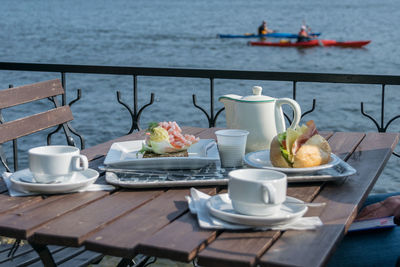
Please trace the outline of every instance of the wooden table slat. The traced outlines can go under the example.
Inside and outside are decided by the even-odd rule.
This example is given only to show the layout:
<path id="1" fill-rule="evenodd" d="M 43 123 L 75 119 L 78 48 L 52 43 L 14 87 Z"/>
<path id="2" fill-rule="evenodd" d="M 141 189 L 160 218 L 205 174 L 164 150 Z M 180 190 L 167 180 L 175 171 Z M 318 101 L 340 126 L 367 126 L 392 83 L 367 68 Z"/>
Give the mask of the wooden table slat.
<path id="1" fill-rule="evenodd" d="M 138 252 L 157 257 L 172 258 L 181 261 L 191 261 L 196 255 L 200 247 L 204 247 L 204 245 L 209 243 L 217 236 L 217 231 L 211 230 L 201 229 L 198 224 L 196 216 L 191 214 L 189 211 L 187 213 L 152 235 L 146 239 L 141 241 L 137 249 Z M 217 192 L 215 190 L 208 192 L 205 191 L 200 188 L 196 188 L 210 195 L 213 195 Z"/>
<path id="2" fill-rule="evenodd" d="M 10 197 L 7 192 L 3 194 L 0 194 L 0 204 L 1 202 L 0 210 L 0 214 L 11 211 L 18 208 L 22 208 L 29 205 L 33 204 L 42 200 L 42 196 L 33 196 L 21 198 L 22 197 Z"/>
<path id="3" fill-rule="evenodd" d="M 99 200 L 89 204 L 74 212 L 63 216 L 52 221 L 44 225 L 39 229 L 37 229 L 35 233 L 29 240 L 33 242 L 43 244 L 49 244 L 65 246 L 80 246 L 85 239 L 91 234 L 120 217 L 133 210 L 163 193 L 163 190 L 139 191 L 133 193 L 129 191 L 123 191 L 115 193 L 106 198 L 99 199 Z M 107 210 L 103 210 L 106 206 Z"/>
<path id="4" fill-rule="evenodd" d="M 196 257 L 198 251 L 204 249 L 204 247 L 215 239 L 217 235 L 217 231 L 213 230 L 201 229 L 194 214 L 188 213 L 180 217 L 172 223 L 168 225 L 160 231 L 140 243 L 137 249 L 138 253 L 164 258 L 168 258 L 183 262 L 188 262 L 192 260 Z"/>
<path id="5" fill-rule="evenodd" d="M 71 211 L 107 195 L 107 192 L 89 192 L 85 194 L 76 193 L 74 194 L 60 195 L 49 197 L 33 204 L 28 206 L 13 210 L 0 216 L 0 235 L 16 238 L 24 239 L 28 239 L 35 229 L 44 224 Z"/>
<path id="6" fill-rule="evenodd" d="M 190 194 L 188 189 L 176 189 L 168 191 L 157 198 L 136 210 L 132 213 L 126 215 L 104 229 L 91 236 L 84 243 L 87 249 L 110 254 L 116 256 L 129 258 L 134 256 L 137 252 L 137 246 L 139 242 L 149 237 L 160 229 L 168 224 L 187 211 L 187 205 L 185 196 Z M 204 191 L 208 193 L 215 192 L 215 189 L 209 189 L 205 188 Z M 115 235 L 121 232 L 125 233 L 121 235 Z"/>

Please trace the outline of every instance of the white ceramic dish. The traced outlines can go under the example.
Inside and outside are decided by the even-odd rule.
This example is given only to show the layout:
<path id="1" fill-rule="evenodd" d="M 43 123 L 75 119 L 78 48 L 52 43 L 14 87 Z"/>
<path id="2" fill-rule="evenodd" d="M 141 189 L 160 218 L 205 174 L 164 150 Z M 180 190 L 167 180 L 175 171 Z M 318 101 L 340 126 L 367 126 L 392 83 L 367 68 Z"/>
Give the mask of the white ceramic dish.
<path id="1" fill-rule="evenodd" d="M 246 154 L 244 159 L 245 163 L 253 167 L 262 168 L 279 171 L 286 173 L 308 173 L 330 168 L 340 163 L 341 159 L 336 156 L 335 154 L 331 153 L 331 159 L 329 163 L 322 165 L 314 167 L 300 168 L 283 168 L 275 167 L 271 164 L 270 159 L 270 150 L 261 150 Z"/>
<path id="2" fill-rule="evenodd" d="M 114 143 L 107 154 L 103 164 L 114 167 L 123 168 L 148 169 L 198 169 L 213 163 L 219 164 L 220 159 L 217 146 L 215 140 L 211 139 L 201 139 L 199 142 L 193 145 L 188 149 L 189 157 L 171 157 L 149 158 L 142 158 L 142 154 L 137 153 L 142 147 L 144 140 L 138 140 Z"/>
<path id="3" fill-rule="evenodd" d="M 49 184 L 37 183 L 33 178 L 32 174 L 29 169 L 25 169 L 20 171 L 15 172 L 10 178 L 10 180 L 17 190 L 42 193 L 48 194 L 65 193 L 73 191 L 77 191 L 95 182 L 99 175 L 98 171 L 91 169 L 87 169 L 83 171 L 77 173 L 71 181 L 63 183 L 57 183 Z"/>
<path id="4" fill-rule="evenodd" d="M 302 201 L 292 197 L 288 196 L 286 201 L 282 205 L 281 209 L 277 213 L 273 215 L 263 216 L 256 216 L 239 214 L 233 209 L 231 201 L 228 194 L 219 194 L 212 197 L 208 200 L 206 204 L 209 211 L 212 215 L 222 220 L 238 224 L 253 226 L 272 226 L 284 224 L 289 223 L 294 220 L 304 215 L 308 209 L 307 205 L 297 204 L 292 204 L 295 202 L 302 203 Z"/>

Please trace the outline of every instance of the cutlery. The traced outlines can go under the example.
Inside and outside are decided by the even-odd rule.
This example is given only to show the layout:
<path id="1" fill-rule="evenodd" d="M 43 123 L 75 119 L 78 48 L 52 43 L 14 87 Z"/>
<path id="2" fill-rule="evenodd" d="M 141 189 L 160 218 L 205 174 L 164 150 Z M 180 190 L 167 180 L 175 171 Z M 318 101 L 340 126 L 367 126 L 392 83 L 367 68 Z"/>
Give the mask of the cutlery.
<path id="1" fill-rule="evenodd" d="M 208 171 L 204 169 L 206 168 L 194 170 L 171 170 L 149 169 L 127 169 L 104 166 L 103 167 L 102 165 L 98 167 L 99 170 L 112 172 L 126 174 L 142 174 L 151 175 L 158 174 L 162 175 L 183 176 L 211 176 L 209 177 L 217 176 L 221 176 L 221 174 L 220 170 L 216 169 L 211 169 Z"/>
<path id="2" fill-rule="evenodd" d="M 209 166 L 194 170 L 172 170 L 150 169 L 128 169 L 118 168 L 107 166 L 99 166 L 98 168 L 105 171 L 115 173 L 121 181 L 131 181 L 129 180 L 137 181 L 145 180 L 152 181 L 163 181 L 170 180 L 168 181 L 191 180 L 205 180 L 222 179 L 226 178 L 220 169 L 216 169 L 215 166 Z"/>
<path id="3" fill-rule="evenodd" d="M 285 203 L 293 204 L 298 205 L 304 205 L 310 207 L 321 207 L 326 205 L 326 203 L 324 202 L 319 203 L 315 202 L 317 203 L 307 202 L 299 202 L 289 201 L 285 201 Z"/>

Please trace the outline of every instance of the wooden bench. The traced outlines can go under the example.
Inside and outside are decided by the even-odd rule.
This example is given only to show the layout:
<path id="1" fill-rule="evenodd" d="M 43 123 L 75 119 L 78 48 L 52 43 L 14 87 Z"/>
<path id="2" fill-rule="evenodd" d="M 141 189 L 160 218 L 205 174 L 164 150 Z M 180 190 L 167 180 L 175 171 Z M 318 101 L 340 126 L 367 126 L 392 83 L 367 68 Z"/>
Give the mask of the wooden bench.
<path id="1" fill-rule="evenodd" d="M 42 131 L 57 126 L 56 130 L 48 134 L 47 139 L 47 144 L 51 144 L 51 135 L 62 128 L 68 145 L 75 145 L 71 132 L 78 136 L 81 140 L 81 149 L 84 144 L 84 139 L 67 123 L 73 120 L 73 115 L 68 105 L 60 105 L 56 97 L 64 95 L 64 90 L 59 79 L 58 79 L 6 89 L 0 91 L 0 156 L 3 164 L 7 171 L 11 172 L 11 168 L 1 145 L 7 142 L 13 142 L 13 170 L 18 171 L 18 149 L 17 142 L 18 138 Z M 0 244 L 0 266 L 44 266 L 38 254 L 39 250 L 26 243 L 19 247 L 20 239 L 13 244 Z M 56 264 L 60 266 L 83 266 L 100 261 L 102 258 L 102 254 L 88 251 L 81 247 L 75 248 L 71 248 L 56 246 L 50 246 L 49 250 Z M 10 121 L 5 121 L 1 113 L 2 110 L 12 107 L 44 99 L 48 98 L 52 102 L 54 107 L 45 111 Z M 0 193 L 4 194 L 8 194 L 6 186 L 3 183 L 0 187 Z"/>

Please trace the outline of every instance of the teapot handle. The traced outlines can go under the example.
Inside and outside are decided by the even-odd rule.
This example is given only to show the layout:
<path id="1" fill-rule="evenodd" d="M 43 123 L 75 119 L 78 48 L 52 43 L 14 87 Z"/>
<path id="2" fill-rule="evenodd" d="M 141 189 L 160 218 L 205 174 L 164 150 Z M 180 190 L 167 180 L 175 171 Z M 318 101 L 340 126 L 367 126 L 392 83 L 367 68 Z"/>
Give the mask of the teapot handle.
<path id="1" fill-rule="evenodd" d="M 276 100 L 275 111 L 277 132 L 280 133 L 285 131 L 286 130 L 282 109 L 282 105 L 286 104 L 290 106 L 293 109 L 294 113 L 294 118 L 291 125 L 290 124 L 290 128 L 294 128 L 299 124 L 301 117 L 301 109 L 299 105 L 295 100 L 288 98 L 281 98 Z"/>

